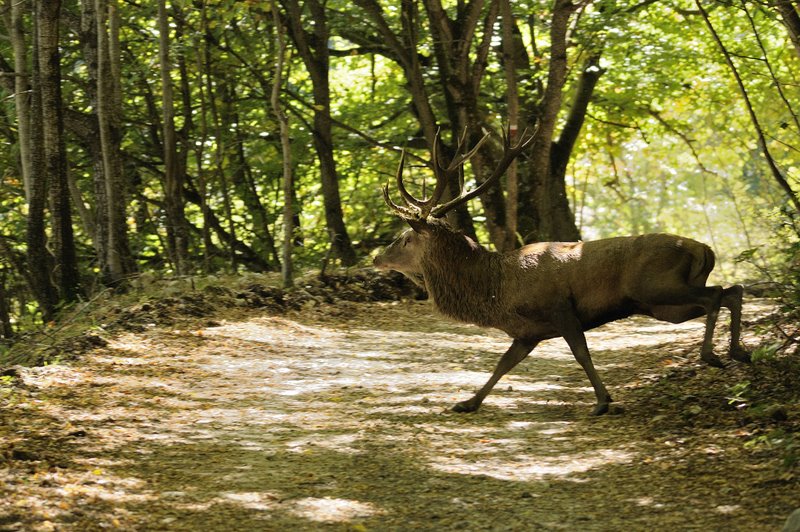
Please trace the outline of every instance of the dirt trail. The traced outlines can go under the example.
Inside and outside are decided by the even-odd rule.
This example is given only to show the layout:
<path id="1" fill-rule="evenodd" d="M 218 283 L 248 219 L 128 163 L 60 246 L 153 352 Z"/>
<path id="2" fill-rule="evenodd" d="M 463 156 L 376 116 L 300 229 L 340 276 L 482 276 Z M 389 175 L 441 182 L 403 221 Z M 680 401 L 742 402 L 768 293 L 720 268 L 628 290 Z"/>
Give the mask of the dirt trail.
<path id="1" fill-rule="evenodd" d="M 211 326 L 124 334 L 71 367 L 55 366 L 25 370 L 25 387 L 12 409 L 16 424 L 3 475 L 0 530 L 18 530 L 372 530 L 776 530 L 799 502 L 794 485 L 783 482 L 775 465 L 763 463 L 743 447 L 739 429 L 693 423 L 692 395 L 677 389 L 673 405 L 652 390 L 674 366 L 693 366 L 702 334 L 702 322 L 674 326 L 643 319 L 616 323 L 587 334 L 595 363 L 615 399 L 624 406 L 623 414 L 589 418 L 594 399 L 589 383 L 561 340 L 545 342 L 516 371 L 504 378 L 477 414 L 453 414 L 447 409 L 481 385 L 510 341 L 503 334 L 456 324 L 436 316 L 428 302 L 349 304 L 305 314 L 219 322 Z M 737 381 L 731 370 L 697 366 L 696 373 L 728 387 Z"/>

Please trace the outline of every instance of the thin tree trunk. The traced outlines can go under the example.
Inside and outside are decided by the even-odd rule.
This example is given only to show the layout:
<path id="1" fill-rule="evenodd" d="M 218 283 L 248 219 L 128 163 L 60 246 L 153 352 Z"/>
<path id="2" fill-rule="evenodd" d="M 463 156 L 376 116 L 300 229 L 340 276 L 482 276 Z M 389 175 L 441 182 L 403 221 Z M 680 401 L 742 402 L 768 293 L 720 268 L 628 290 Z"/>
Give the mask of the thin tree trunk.
<path id="1" fill-rule="evenodd" d="M 41 75 L 39 52 L 40 47 L 39 30 L 38 4 L 33 4 L 34 35 L 33 40 L 33 57 L 30 142 L 31 156 L 31 185 L 26 228 L 27 266 L 30 273 L 31 288 L 45 322 L 52 320 L 55 314 L 58 298 L 50 273 L 53 263 L 53 258 L 46 248 L 47 239 L 45 228 L 45 210 L 47 199 L 48 176 L 45 170 L 42 106 Z"/>
<path id="2" fill-rule="evenodd" d="M 224 91 L 225 80 L 215 82 L 210 75 L 210 54 L 206 53 L 206 81 L 208 98 L 215 138 L 215 148 L 214 152 L 215 168 L 221 190 L 224 210 L 229 232 L 234 238 L 236 237 L 235 224 L 233 220 L 233 210 L 229 185 L 224 164 L 225 159 L 223 122 L 216 103 L 215 84 L 219 90 Z M 233 272 L 237 270 L 236 256 L 234 250 L 230 248 L 230 265 Z M 223 98 L 226 96 L 223 91 Z"/>
<path id="3" fill-rule="evenodd" d="M 30 202 L 31 192 L 31 152 L 30 143 L 31 139 L 30 122 L 30 88 L 28 76 L 28 53 L 25 40 L 22 11 L 23 2 L 16 0 L 8 0 L 6 8 L 6 25 L 8 29 L 13 51 L 15 76 L 14 84 L 15 92 L 14 97 L 18 129 L 18 139 L 20 155 L 20 164 L 24 187 L 26 201 Z"/>
<path id="4" fill-rule="evenodd" d="M 94 112 L 90 125 L 91 130 L 82 136 L 86 139 L 87 147 L 92 160 L 93 172 L 94 210 L 89 233 L 92 237 L 101 276 L 105 282 L 109 268 L 107 262 L 109 256 L 108 247 L 108 206 L 105 168 L 103 158 L 103 149 L 100 140 L 98 113 L 98 64 L 99 60 L 98 51 L 98 32 L 95 0 L 82 0 L 81 5 L 81 38 L 83 45 L 83 55 L 87 66 L 88 80 L 86 91 L 91 106 Z"/>
<path id="5" fill-rule="evenodd" d="M 182 177 L 178 169 L 177 138 L 174 119 L 175 115 L 173 90 L 171 72 L 169 25 L 166 8 L 166 0 L 158 0 L 159 56 L 162 87 L 163 139 L 164 183 L 168 251 L 172 259 L 176 274 L 181 275 L 187 272 L 186 258 L 188 246 L 182 190 Z"/>
<path id="6" fill-rule="evenodd" d="M 0 338 L 10 339 L 14 336 L 14 332 L 10 317 L 10 299 L 6 288 L 7 276 L 7 271 L 3 268 L 0 272 Z"/>
<path id="7" fill-rule="evenodd" d="M 108 240 L 106 248 L 108 272 L 104 272 L 108 283 L 114 286 L 122 282 L 127 273 L 125 265 L 131 262 L 127 242 L 125 207 L 123 180 L 121 175 L 122 167 L 120 159 L 120 116 L 121 108 L 119 58 L 117 13 L 113 0 L 95 0 L 95 14 L 96 18 L 98 62 L 97 67 L 97 116 L 98 120 L 107 206 Z"/>
<path id="8" fill-rule="evenodd" d="M 312 90 L 314 97 L 313 137 L 319 161 L 323 199 L 327 228 L 330 235 L 333 252 L 347 267 L 356 263 L 357 258 L 344 222 L 339 185 L 339 179 L 333 154 L 332 123 L 330 117 L 329 56 L 328 44 L 329 32 L 324 6 L 318 0 L 307 0 L 304 5 L 309 5 L 314 23 L 312 32 L 307 32 L 303 24 L 300 4 L 295 0 L 286 1 L 291 34 L 312 81 Z"/>
<path id="9" fill-rule="evenodd" d="M 66 149 L 64 144 L 59 43 L 59 32 L 60 0 L 37 0 L 39 13 L 38 20 L 40 87 L 42 102 L 43 149 L 45 161 L 44 168 L 48 179 L 51 205 L 53 244 L 56 262 L 55 277 L 60 299 L 65 302 L 72 302 L 78 299 L 80 291 L 72 221 L 70 198 L 67 179 Z"/>
<path id="10" fill-rule="evenodd" d="M 283 198 L 284 202 L 283 217 L 284 231 L 282 249 L 282 277 L 284 287 L 288 288 L 293 286 L 292 248 L 294 239 L 293 201 L 293 181 L 290 136 L 288 118 L 282 108 L 280 100 L 280 91 L 283 80 L 283 73 L 286 45 L 284 33 L 279 14 L 276 0 L 272 0 L 272 14 L 275 27 L 277 48 L 271 100 L 273 111 L 279 123 L 283 168 Z"/>
<path id="11" fill-rule="evenodd" d="M 503 65 L 506 82 L 507 100 L 507 117 L 509 133 L 513 141 L 518 129 L 519 99 L 517 83 L 517 71 L 514 59 L 515 55 L 513 35 L 513 21 L 511 11 L 510 0 L 500 0 L 500 8 L 501 18 Z M 507 193 L 506 199 L 505 240 L 502 251 L 514 249 L 517 243 L 519 188 L 517 166 L 517 161 L 513 160 L 506 173 L 507 181 L 506 185 Z"/>
<path id="12" fill-rule="evenodd" d="M 130 195 L 130 188 L 124 172 L 122 145 L 123 130 L 122 54 L 120 40 L 120 18 L 118 0 L 107 0 L 108 4 L 110 73 L 111 73 L 111 99 L 110 126 L 112 155 L 112 166 L 119 191 L 117 195 L 118 204 L 111 209 L 111 230 L 115 232 L 116 247 L 111 250 L 119 255 L 123 274 L 127 276 L 136 271 L 137 267 L 131 248 L 127 221 L 128 217 L 127 209 Z"/>
<path id="13" fill-rule="evenodd" d="M 206 275 L 211 272 L 211 249 L 213 245 L 210 229 L 210 208 L 208 204 L 208 189 L 204 164 L 205 145 L 208 139 L 208 105 L 207 98 L 213 97 L 206 92 L 205 82 L 210 76 L 210 56 L 208 48 L 207 39 L 203 38 L 208 33 L 208 23 L 206 1 L 202 0 L 201 7 L 201 37 L 196 42 L 199 51 L 196 55 L 198 77 L 199 75 L 198 89 L 200 105 L 200 137 L 195 144 L 195 154 L 197 173 L 198 191 L 203 222 L 202 231 L 203 253 L 203 271 Z"/>

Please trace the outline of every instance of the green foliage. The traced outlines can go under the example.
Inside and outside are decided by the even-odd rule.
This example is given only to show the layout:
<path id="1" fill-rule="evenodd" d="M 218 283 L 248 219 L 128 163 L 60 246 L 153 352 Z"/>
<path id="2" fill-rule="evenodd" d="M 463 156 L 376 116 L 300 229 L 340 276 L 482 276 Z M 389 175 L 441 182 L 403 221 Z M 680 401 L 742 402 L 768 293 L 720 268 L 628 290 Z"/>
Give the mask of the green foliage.
<path id="1" fill-rule="evenodd" d="M 734 83 L 692 2 L 652 3 L 604 0 L 589 4 L 578 16 L 568 54 L 570 74 L 563 101 L 569 102 L 585 57 L 599 53 L 602 74 L 566 178 L 572 207 L 585 238 L 654 231 L 679 232 L 712 243 L 719 258 L 718 274 L 728 278 L 760 280 L 769 274 L 786 287 L 786 311 L 800 307 L 799 243 L 781 193 L 771 181 Z M 267 3 L 208 0 L 199 4 L 170 4 L 172 72 L 182 167 L 186 174 L 187 218 L 191 226 L 190 258 L 195 271 L 218 272 L 278 268 L 272 249 L 282 235 L 281 160 L 276 124 L 269 103 L 275 54 L 274 28 Z M 364 264 L 373 248 L 386 242 L 402 226 L 384 207 L 379 189 L 395 172 L 398 148 L 419 132 L 403 70 L 389 56 L 373 52 L 383 43 L 361 8 L 349 2 L 331 1 L 325 4 L 329 25 L 331 118 L 335 121 L 333 142 L 345 222 Z M 156 5 L 119 4 L 121 20 L 123 148 L 130 244 L 140 273 L 170 274 L 164 201 Z M 778 162 L 796 181 L 796 123 L 791 111 L 800 101 L 797 64 L 774 12 L 764 6 L 715 4 L 710 13 L 724 41 L 735 53 Z M 69 169 L 75 184 L 74 201 L 87 207 L 76 225 L 82 272 L 91 293 L 100 285 L 91 219 L 97 214 L 97 170 L 90 145 L 93 105 L 79 4 L 68 4 L 63 23 L 62 63 Z M 320 181 L 320 166 L 312 138 L 314 106 L 313 83 L 295 51 L 287 64 L 288 87 L 281 96 L 290 115 L 297 204 L 300 210 L 296 261 L 301 267 L 320 266 L 330 248 Z M 4 83 L 0 129 L 6 142 L 0 143 L 0 238 L 24 258 L 27 209 L 20 170 L 13 88 Z M 520 68 L 519 80 L 531 119 L 547 79 L 550 4 L 524 1 L 511 5 L 530 64 Z M 24 271 L 9 257 L 0 255 L 16 329 L 26 329 L 38 319 Z M 490 123 L 502 123 L 505 112 L 505 78 L 496 48 L 490 53 L 479 107 Z M 421 15 L 417 30 L 426 86 L 439 116 L 445 116 L 431 34 Z M 397 3 L 381 2 L 389 25 L 401 26 Z M 10 42 L 0 41 L 0 54 L 7 64 L 14 64 Z M 767 64 L 781 82 L 787 104 L 777 96 Z M 202 197 L 216 222 L 205 219 L 198 198 Z M 29 40 L 33 22 L 27 14 L 23 23 Z M 477 200 L 472 205 L 476 220 L 484 220 Z M 451 2 L 445 7 L 454 18 L 460 4 Z M 760 40 L 756 39 L 747 15 L 751 15 Z M 239 244 L 232 253 L 230 234 Z M 207 242 L 202 234 L 211 225 Z M 476 40 L 467 52 L 475 54 Z"/>
<path id="2" fill-rule="evenodd" d="M 772 344 L 760 345 L 751 353 L 751 358 L 754 363 L 774 361 L 777 354 L 782 345 L 781 343 L 770 343 Z"/>
<path id="3" fill-rule="evenodd" d="M 792 468 L 800 462 L 800 441 L 795 433 L 787 432 L 781 428 L 777 428 L 765 434 L 759 435 L 749 440 L 745 443 L 745 447 L 749 449 L 756 450 L 765 449 L 779 452 L 782 457 L 782 467 L 788 470 Z"/>
<path id="4" fill-rule="evenodd" d="M 735 405 L 744 404 L 749 401 L 750 383 L 749 381 L 744 381 L 736 384 L 730 388 L 728 397 L 727 398 L 728 404 Z"/>

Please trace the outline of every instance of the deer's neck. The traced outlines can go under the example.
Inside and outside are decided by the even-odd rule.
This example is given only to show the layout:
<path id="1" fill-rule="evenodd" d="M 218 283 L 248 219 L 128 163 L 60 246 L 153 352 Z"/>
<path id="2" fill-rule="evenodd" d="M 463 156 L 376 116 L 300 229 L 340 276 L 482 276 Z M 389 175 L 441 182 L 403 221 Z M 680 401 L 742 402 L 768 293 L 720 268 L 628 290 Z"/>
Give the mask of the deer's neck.
<path id="1" fill-rule="evenodd" d="M 440 312 L 454 319 L 486 326 L 493 326 L 502 309 L 501 279 L 502 271 L 499 264 L 499 254 L 487 251 L 462 235 L 450 233 L 436 238 L 430 243 L 423 259 L 423 270 L 426 288 Z"/>

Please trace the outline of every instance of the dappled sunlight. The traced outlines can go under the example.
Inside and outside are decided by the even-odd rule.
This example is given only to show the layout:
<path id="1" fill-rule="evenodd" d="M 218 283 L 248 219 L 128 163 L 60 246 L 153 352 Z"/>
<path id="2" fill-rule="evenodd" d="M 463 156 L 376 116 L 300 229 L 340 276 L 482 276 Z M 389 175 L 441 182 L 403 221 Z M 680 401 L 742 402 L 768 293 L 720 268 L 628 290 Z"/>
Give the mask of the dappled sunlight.
<path id="1" fill-rule="evenodd" d="M 236 504 L 244 508 L 259 510 L 269 510 L 275 508 L 279 496 L 273 493 L 249 492 L 233 492 L 231 493 L 224 493 L 217 500 Z"/>
<path id="2" fill-rule="evenodd" d="M 151 503 L 158 497 L 148 490 L 146 481 L 139 478 L 115 475 L 107 468 L 113 465 L 91 464 L 89 469 L 81 471 L 62 468 L 51 468 L 47 470 L 37 471 L 24 480 L 31 486 L 26 492 L 25 499 L 17 500 L 16 507 L 23 508 L 28 514 L 44 524 L 36 530 L 61 530 L 65 528 L 55 526 L 53 522 L 66 518 L 68 522 L 74 519 L 71 515 L 78 513 L 88 504 L 108 506 L 106 521 L 98 524 L 97 529 L 118 529 L 130 514 L 125 506 Z M 0 478 L 4 482 L 4 498 L 13 496 L 14 492 L 21 487 L 16 483 L 5 483 L 5 479 Z M 0 499 L 0 516 L 7 517 L 7 508 Z M 17 528 L 3 528 L 9 530 L 21 530 Z"/>
<path id="3" fill-rule="evenodd" d="M 289 397 L 330 392 L 343 388 L 360 386 L 366 389 L 380 390 L 387 402 L 408 401 L 395 395 L 406 388 L 424 383 L 431 393 L 440 393 L 444 388 L 454 391 L 478 388 L 487 378 L 486 369 L 467 370 L 467 366 L 475 366 L 478 355 L 483 362 L 492 364 L 510 345 L 509 338 L 497 333 L 467 338 L 457 334 L 431 333 L 425 336 L 425 342 L 420 342 L 419 333 L 373 331 L 365 328 L 321 328 L 314 330 L 286 319 L 261 318 L 247 323 L 230 324 L 203 330 L 203 336 L 209 338 L 229 338 L 239 342 L 243 339 L 264 344 L 263 358 L 245 357 L 220 352 L 203 359 L 203 368 L 209 371 L 224 373 L 246 372 L 263 378 L 263 386 L 249 392 Z M 544 342 L 531 358 L 561 360 L 568 364 L 575 364 L 563 341 Z M 550 382 L 532 383 L 517 379 L 514 386 L 525 392 L 561 389 L 563 385 Z M 274 351 L 288 349 L 302 356 L 276 359 L 271 355 Z M 282 332 L 296 327 L 304 333 L 300 339 Z M 447 359 L 441 356 L 449 351 L 456 352 L 455 358 Z M 250 344 L 245 348 L 257 352 L 258 348 Z M 425 365 L 433 371 L 420 371 Z M 302 350 L 316 348 L 305 354 Z"/>
<path id="4" fill-rule="evenodd" d="M 37 387 L 46 389 L 52 387 L 71 387 L 86 383 L 91 376 L 91 373 L 82 369 L 63 366 L 52 366 L 26 368 L 21 371 L 21 377 L 24 383 L 34 383 Z"/>
<path id="5" fill-rule="evenodd" d="M 461 458 L 451 456 L 445 457 L 434 457 L 431 461 L 431 466 L 435 469 L 444 472 L 465 475 L 482 475 L 502 480 L 527 482 L 546 479 L 562 479 L 580 482 L 583 478 L 577 475 L 598 468 L 629 463 L 633 460 L 635 455 L 629 451 L 616 449 L 602 449 L 564 454 L 557 456 L 533 456 L 525 454 L 501 458 L 495 458 L 482 453 L 482 458 L 469 457 Z"/>
<path id="6" fill-rule="evenodd" d="M 602 326 L 586 332 L 586 338 L 590 351 L 594 345 L 602 345 L 604 350 L 618 350 L 630 348 L 633 343 L 637 349 L 644 349 L 655 346 L 674 343 L 677 337 L 690 338 L 699 346 L 702 341 L 705 325 L 705 318 L 700 318 L 677 324 L 673 324 L 656 320 L 648 317 L 635 316 L 630 318 Z M 724 322 L 724 316 L 720 316 L 720 323 Z"/>
<path id="7" fill-rule="evenodd" d="M 546 436 L 550 436 L 569 432 L 572 428 L 573 422 L 564 421 L 554 422 L 524 421 L 511 421 L 505 426 L 510 430 L 534 432 Z"/>
<path id="8" fill-rule="evenodd" d="M 735 514 L 741 511 L 742 507 L 739 505 L 719 505 L 714 508 L 714 511 L 720 514 Z"/>
<path id="9" fill-rule="evenodd" d="M 656 509 L 664 507 L 664 504 L 656 501 L 653 497 L 645 496 L 644 497 L 640 497 L 628 500 L 639 506 L 646 507 L 650 507 Z"/>
<path id="10" fill-rule="evenodd" d="M 310 328 L 290 319 L 269 317 L 271 318 L 258 318 L 248 322 L 227 324 L 206 329 L 201 333 L 205 336 L 212 337 L 216 336 L 280 346 L 290 345 L 295 348 L 324 349 L 326 358 L 332 355 L 348 355 L 353 354 L 348 346 L 353 339 L 357 339 L 372 347 L 358 355 L 367 358 L 373 358 L 377 355 L 390 359 L 394 356 L 403 356 L 409 351 L 430 351 L 434 345 L 437 351 L 444 349 L 463 349 L 465 344 L 464 334 L 457 333 L 430 332 L 426 333 L 399 331 L 372 330 L 361 325 L 336 329 L 327 327 Z M 504 351 L 510 344 L 510 339 L 494 330 L 485 334 L 469 338 L 469 344 L 475 349 L 494 351 Z M 313 352 L 309 350 L 309 356 L 314 356 Z"/>
<path id="11" fill-rule="evenodd" d="M 292 512 L 299 516 L 314 522 L 344 522 L 359 518 L 368 517 L 382 513 L 378 508 L 371 504 L 352 500 L 329 498 L 307 498 L 291 502 Z"/>

